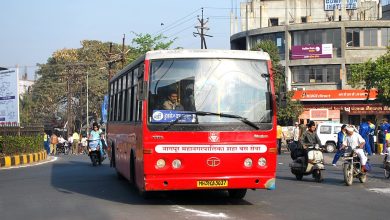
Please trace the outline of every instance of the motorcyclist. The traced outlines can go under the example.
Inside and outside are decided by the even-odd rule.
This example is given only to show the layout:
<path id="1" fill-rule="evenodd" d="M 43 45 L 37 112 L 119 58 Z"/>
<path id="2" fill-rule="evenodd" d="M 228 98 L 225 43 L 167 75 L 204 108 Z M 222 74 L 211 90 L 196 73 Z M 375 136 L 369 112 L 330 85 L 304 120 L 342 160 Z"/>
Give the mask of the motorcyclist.
<path id="1" fill-rule="evenodd" d="M 101 131 L 99 128 L 99 126 L 97 122 L 93 123 L 93 129 L 90 133 L 88 138 L 89 142 L 89 147 L 96 147 L 97 145 L 100 146 L 100 154 L 102 158 L 103 156 L 102 150 L 103 150 L 101 146 L 102 146 L 100 137 Z"/>
<path id="2" fill-rule="evenodd" d="M 300 137 L 300 141 L 304 149 L 306 149 L 310 146 L 313 146 L 317 144 L 320 145 L 321 143 L 321 142 L 316 132 L 316 126 L 314 121 L 310 121 L 307 125 L 307 130 L 303 132 L 302 136 Z"/>
<path id="3" fill-rule="evenodd" d="M 367 158 L 364 152 L 365 141 L 362 136 L 358 133 L 354 132 L 354 127 L 352 126 L 348 126 L 347 129 L 347 135 L 345 139 L 344 140 L 342 148 L 345 149 L 345 148 L 350 147 L 353 149 L 355 149 L 355 151 L 360 159 L 362 166 L 363 173 L 364 172 L 368 171 L 366 169 Z"/>
<path id="4" fill-rule="evenodd" d="M 302 136 L 300 137 L 300 141 L 302 146 L 304 150 L 305 162 L 306 165 L 308 161 L 308 147 L 313 146 L 317 145 L 316 144 L 320 145 L 321 143 L 321 142 L 316 132 L 316 126 L 314 121 L 309 121 L 309 122 L 307 125 L 307 130 L 303 132 Z"/>

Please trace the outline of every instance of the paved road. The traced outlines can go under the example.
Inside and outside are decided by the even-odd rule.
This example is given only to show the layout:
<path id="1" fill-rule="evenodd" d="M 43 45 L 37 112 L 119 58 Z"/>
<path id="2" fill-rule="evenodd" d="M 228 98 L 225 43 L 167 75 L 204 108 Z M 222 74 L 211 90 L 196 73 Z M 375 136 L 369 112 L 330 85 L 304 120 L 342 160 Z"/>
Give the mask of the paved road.
<path id="1" fill-rule="evenodd" d="M 86 156 L 61 156 L 55 162 L 32 167 L 7 170 L 0 170 L 0 219 L 129 219 L 331 219 L 383 219 L 388 218 L 388 210 L 390 199 L 390 180 L 385 180 L 379 165 L 379 155 L 371 159 L 374 163 L 374 170 L 370 175 L 369 181 L 363 185 L 357 181 L 350 187 L 343 185 L 341 167 L 327 166 L 325 183 L 315 183 L 311 177 L 304 177 L 304 181 L 296 181 L 294 176 L 289 172 L 288 164 L 290 160 L 289 155 L 285 154 L 279 157 L 277 178 L 277 189 L 273 191 L 262 190 L 254 191 L 249 191 L 244 200 L 238 201 L 229 199 L 226 192 L 176 192 L 155 194 L 155 198 L 147 200 L 143 199 L 127 182 L 118 180 L 113 169 L 109 168 L 107 162 L 101 167 L 92 167 Z"/>

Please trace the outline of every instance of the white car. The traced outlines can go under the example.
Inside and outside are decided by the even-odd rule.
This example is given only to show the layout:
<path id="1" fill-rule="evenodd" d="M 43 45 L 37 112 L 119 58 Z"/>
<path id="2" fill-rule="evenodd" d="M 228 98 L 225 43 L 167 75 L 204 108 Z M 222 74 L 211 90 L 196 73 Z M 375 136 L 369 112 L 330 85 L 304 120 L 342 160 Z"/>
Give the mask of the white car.
<path id="1" fill-rule="evenodd" d="M 338 135 L 338 131 L 339 133 L 343 124 L 330 122 L 328 122 L 318 123 L 316 131 L 319 138 L 321 142 L 321 146 L 325 148 L 326 152 L 327 152 L 331 153 L 336 151 L 336 147 Z"/>

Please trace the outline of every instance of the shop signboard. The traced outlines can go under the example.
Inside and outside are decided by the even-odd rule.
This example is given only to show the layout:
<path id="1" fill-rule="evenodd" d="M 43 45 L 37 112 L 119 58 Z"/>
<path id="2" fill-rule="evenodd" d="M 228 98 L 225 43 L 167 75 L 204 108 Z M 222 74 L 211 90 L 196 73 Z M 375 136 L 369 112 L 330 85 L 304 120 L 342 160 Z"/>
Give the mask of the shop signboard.
<path id="1" fill-rule="evenodd" d="M 331 44 L 312 44 L 310 45 L 304 45 L 292 46 L 291 53 L 291 58 L 292 60 L 301 59 L 307 59 L 328 58 L 332 58 L 333 54 L 333 45 Z"/>
<path id="2" fill-rule="evenodd" d="M 343 0 L 324 0 L 324 10 L 327 11 L 332 11 L 336 9 L 340 9 L 339 10 L 342 8 Z M 346 7 L 347 10 L 356 10 L 357 8 L 357 0 L 347 0 Z"/>
<path id="3" fill-rule="evenodd" d="M 341 112 L 345 112 L 349 114 L 367 114 L 371 115 L 386 114 L 390 114 L 390 108 L 389 106 L 385 106 L 379 103 L 369 103 L 365 104 L 312 104 L 308 105 L 304 104 L 303 106 L 305 111 L 309 111 L 317 109 L 319 110 L 328 109 L 329 111 L 334 110 L 340 110 Z"/>
<path id="4" fill-rule="evenodd" d="M 310 120 L 328 120 L 329 116 L 328 113 L 328 109 L 310 109 Z"/>
<path id="5" fill-rule="evenodd" d="M 335 100 L 339 101 L 346 100 L 375 100 L 377 97 L 377 90 L 373 89 L 371 90 L 302 90 L 294 91 L 294 96 L 293 94 L 292 100 L 308 101 L 331 101 Z"/>

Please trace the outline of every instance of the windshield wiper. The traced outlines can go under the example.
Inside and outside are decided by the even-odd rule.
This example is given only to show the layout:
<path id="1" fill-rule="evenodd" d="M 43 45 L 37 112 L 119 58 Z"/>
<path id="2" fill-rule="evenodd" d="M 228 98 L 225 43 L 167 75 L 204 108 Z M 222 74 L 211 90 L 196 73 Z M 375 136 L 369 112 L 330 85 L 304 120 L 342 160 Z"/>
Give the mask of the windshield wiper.
<path id="1" fill-rule="evenodd" d="M 182 119 L 185 115 L 193 114 L 194 115 L 206 116 L 210 115 L 228 118 L 233 118 L 237 119 L 250 126 L 258 130 L 260 129 L 255 123 L 248 120 L 248 119 L 241 116 L 230 114 L 223 113 L 219 113 L 200 111 L 196 111 L 192 112 L 183 112 L 182 115 L 177 118 L 164 128 L 165 131 L 169 129 L 172 126 L 178 123 L 178 121 Z"/>

